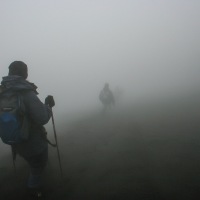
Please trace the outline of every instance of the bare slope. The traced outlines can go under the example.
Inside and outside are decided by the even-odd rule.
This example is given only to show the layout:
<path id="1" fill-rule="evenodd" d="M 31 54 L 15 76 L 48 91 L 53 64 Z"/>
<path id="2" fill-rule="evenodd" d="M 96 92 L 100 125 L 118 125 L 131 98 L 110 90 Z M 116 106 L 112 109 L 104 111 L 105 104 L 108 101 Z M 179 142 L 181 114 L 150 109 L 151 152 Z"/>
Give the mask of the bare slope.
<path id="1" fill-rule="evenodd" d="M 116 199 L 142 199 L 163 200 L 184 199 L 195 199 L 194 196 L 198 193 L 199 189 L 200 175 L 199 177 L 200 161 L 199 157 L 200 151 L 200 127 L 199 123 L 200 115 L 198 103 L 200 99 L 198 95 L 194 95 L 158 102 L 144 102 L 127 108 L 120 112 L 114 111 L 106 116 L 101 116 L 100 113 L 94 113 L 84 118 L 80 118 L 72 123 L 57 127 L 59 134 L 59 142 L 64 174 L 61 182 L 56 150 L 50 147 L 49 161 L 45 175 L 45 180 L 47 195 L 48 199 L 56 199 L 85 200 L 93 199 L 97 200 Z M 9 153 L 4 155 L 1 159 L 0 185 L 1 195 L 5 199 L 15 199 L 24 195 L 26 177 L 28 173 L 27 166 L 20 158 L 17 163 L 18 173 L 17 179 L 13 173 L 12 164 Z"/>

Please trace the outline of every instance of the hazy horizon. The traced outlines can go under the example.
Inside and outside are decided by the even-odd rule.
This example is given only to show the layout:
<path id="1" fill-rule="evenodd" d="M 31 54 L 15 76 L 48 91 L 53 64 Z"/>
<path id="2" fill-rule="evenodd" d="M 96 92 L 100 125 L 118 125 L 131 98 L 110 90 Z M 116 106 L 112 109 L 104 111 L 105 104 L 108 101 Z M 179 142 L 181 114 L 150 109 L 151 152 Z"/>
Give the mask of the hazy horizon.
<path id="1" fill-rule="evenodd" d="M 171 95 L 179 91 L 188 91 L 199 86 L 200 41 L 199 37 L 200 33 L 199 19 L 200 15 L 200 2 L 196 0 L 165 0 L 161 1 L 155 0 L 150 1 L 146 0 L 125 1 L 115 0 L 92 1 L 88 0 L 83 1 L 79 0 L 57 1 L 50 0 L 38 1 L 27 1 L 23 0 L 15 1 L 0 1 L 0 14 L 1 30 L 0 47 L 2 55 L 0 72 L 2 76 L 7 75 L 9 64 L 15 60 L 22 60 L 29 66 L 29 80 L 38 86 L 39 96 L 43 102 L 46 95 L 51 94 L 56 98 L 58 113 L 64 109 L 71 110 L 99 106 L 98 94 L 105 82 L 109 82 L 112 90 L 118 87 L 122 88 L 125 98 L 132 100 L 164 93 Z"/>

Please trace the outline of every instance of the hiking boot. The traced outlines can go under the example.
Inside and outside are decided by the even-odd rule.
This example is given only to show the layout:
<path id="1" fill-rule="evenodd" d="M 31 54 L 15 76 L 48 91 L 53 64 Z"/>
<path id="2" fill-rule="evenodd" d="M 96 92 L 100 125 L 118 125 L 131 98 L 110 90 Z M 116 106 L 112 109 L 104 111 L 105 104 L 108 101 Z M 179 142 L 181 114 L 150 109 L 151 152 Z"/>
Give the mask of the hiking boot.
<path id="1" fill-rule="evenodd" d="M 45 196 L 43 190 L 40 188 L 31 188 L 30 190 L 29 188 L 29 193 L 30 199 L 36 199 L 34 200 L 39 199 L 43 200 L 42 199 L 44 200 L 45 198 Z"/>

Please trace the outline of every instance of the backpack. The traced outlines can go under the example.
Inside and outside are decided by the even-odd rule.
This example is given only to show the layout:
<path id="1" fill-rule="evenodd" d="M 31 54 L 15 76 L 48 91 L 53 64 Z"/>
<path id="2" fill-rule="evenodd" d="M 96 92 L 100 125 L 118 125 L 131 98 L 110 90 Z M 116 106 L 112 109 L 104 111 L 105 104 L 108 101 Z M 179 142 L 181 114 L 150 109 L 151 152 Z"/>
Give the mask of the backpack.
<path id="1" fill-rule="evenodd" d="M 12 145 L 20 143 L 29 139 L 29 122 L 27 116 L 26 117 L 25 107 L 22 96 L 20 92 L 14 91 L 11 89 L 3 89 L 3 91 L 1 87 L 0 96 L 0 136 L 3 142 L 6 144 Z"/>
<path id="2" fill-rule="evenodd" d="M 105 102 L 108 98 L 108 97 L 107 93 L 103 90 L 100 92 L 99 99 L 103 102 Z"/>
<path id="3" fill-rule="evenodd" d="M 99 97 L 100 101 L 104 104 L 110 104 L 112 100 L 111 99 L 111 95 L 110 91 L 108 91 L 102 90 L 100 93 Z"/>

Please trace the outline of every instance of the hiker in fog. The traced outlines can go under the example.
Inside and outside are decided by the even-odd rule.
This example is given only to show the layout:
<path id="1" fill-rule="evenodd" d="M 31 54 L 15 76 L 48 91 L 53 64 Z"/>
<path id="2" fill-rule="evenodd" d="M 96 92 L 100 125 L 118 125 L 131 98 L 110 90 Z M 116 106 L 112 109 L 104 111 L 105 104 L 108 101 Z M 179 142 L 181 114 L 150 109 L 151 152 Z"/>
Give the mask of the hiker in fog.
<path id="1" fill-rule="evenodd" d="M 99 98 L 103 105 L 103 113 L 105 113 L 109 107 L 110 109 L 112 105 L 115 105 L 115 100 L 112 92 L 109 87 L 109 84 L 107 83 L 105 83 L 104 88 L 100 91 Z"/>
<path id="2" fill-rule="evenodd" d="M 11 145 L 13 152 L 13 160 L 15 160 L 16 154 L 20 155 L 26 160 L 30 167 L 30 174 L 27 183 L 27 187 L 30 195 L 37 198 L 43 196 L 42 189 L 42 175 L 48 159 L 48 145 L 45 128 L 42 126 L 47 123 L 51 117 L 51 107 L 55 106 L 52 104 L 53 96 L 47 96 L 45 100 L 45 104 L 41 102 L 37 95 L 38 95 L 36 90 L 37 88 L 34 84 L 27 81 L 28 73 L 27 65 L 21 61 L 15 61 L 10 64 L 9 68 L 9 72 L 8 76 L 4 77 L 1 83 L 0 90 L 0 100 L 4 97 L 9 94 L 19 94 L 21 103 L 24 107 L 23 113 L 21 113 L 21 117 L 26 118 L 27 120 L 24 126 L 26 126 L 26 139 L 22 140 L 10 141 L 10 138 L 7 142 L 7 138 L 3 136 L 3 122 L 0 122 L 1 133 L 0 134 L 4 142 Z M 1 118 L 5 117 L 5 113 L 1 114 Z M 1 108 L 2 111 L 5 108 Z M 10 108 L 6 108 L 7 110 Z"/>

